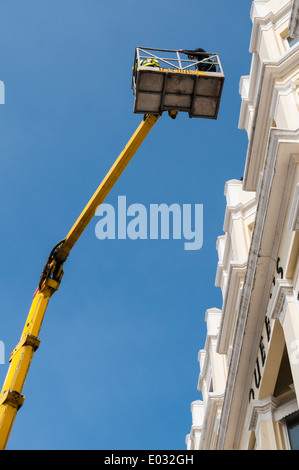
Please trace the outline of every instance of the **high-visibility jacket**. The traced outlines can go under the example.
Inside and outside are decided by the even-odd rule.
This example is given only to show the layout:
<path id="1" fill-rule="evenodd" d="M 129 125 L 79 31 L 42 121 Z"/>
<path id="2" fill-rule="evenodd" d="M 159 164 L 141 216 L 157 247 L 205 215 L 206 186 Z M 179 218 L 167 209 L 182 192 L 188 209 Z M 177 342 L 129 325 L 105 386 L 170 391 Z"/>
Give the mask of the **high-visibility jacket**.
<path id="1" fill-rule="evenodd" d="M 140 61 L 140 66 L 158 67 L 160 67 L 159 63 L 156 59 L 152 58 L 147 58 Z"/>

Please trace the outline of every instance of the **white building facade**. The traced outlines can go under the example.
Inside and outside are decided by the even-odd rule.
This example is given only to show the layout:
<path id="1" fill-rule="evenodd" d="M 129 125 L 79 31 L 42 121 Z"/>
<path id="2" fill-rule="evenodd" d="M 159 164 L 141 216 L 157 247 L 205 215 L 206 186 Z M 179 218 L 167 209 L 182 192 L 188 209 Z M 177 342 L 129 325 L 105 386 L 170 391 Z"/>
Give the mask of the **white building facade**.
<path id="1" fill-rule="evenodd" d="M 252 56 L 250 75 L 242 77 L 240 83 L 241 105 L 239 127 L 247 131 L 248 145 L 243 181 L 232 180 L 225 184 L 225 193 L 227 205 L 224 220 L 224 235 L 217 238 L 218 261 L 215 285 L 221 288 L 223 300 L 222 310 L 212 308 L 206 311 L 207 334 L 205 346 L 198 354 L 200 369 L 198 388 L 203 398 L 192 403 L 192 428 L 186 439 L 187 450 L 268 450 L 299 449 L 299 207 L 299 0 L 254 0 L 251 7 L 252 33 L 250 45 Z"/>

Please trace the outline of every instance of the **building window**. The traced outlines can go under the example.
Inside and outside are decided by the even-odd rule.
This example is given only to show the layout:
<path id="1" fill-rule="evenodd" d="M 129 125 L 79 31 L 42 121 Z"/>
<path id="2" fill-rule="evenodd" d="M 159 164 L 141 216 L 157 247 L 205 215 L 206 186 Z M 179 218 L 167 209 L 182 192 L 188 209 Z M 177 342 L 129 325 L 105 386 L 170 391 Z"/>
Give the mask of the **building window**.
<path id="1" fill-rule="evenodd" d="M 293 413 L 285 418 L 286 420 L 286 424 L 288 432 L 290 444 L 292 450 L 299 450 L 299 411 Z"/>
<path id="2" fill-rule="evenodd" d="M 299 43 L 299 38 L 293 38 L 288 36 L 287 39 L 288 42 L 290 47 L 294 46 L 298 41 Z"/>

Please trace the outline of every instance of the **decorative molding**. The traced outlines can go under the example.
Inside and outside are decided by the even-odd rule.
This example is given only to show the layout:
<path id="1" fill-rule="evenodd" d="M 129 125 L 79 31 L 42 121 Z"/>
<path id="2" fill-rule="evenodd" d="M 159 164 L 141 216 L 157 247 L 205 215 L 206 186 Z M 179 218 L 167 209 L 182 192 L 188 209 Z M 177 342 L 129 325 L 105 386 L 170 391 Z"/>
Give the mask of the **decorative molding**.
<path id="1" fill-rule="evenodd" d="M 279 319 L 280 323 L 283 325 L 285 314 L 287 302 L 289 297 L 293 297 L 293 286 L 288 280 L 282 279 L 276 279 L 274 288 L 273 290 L 271 299 L 268 306 L 267 314 L 268 318 L 273 319 Z"/>
<path id="2" fill-rule="evenodd" d="M 243 284 L 247 266 L 247 260 L 241 262 L 237 262 L 231 261 L 228 273 L 227 285 L 224 297 L 222 310 L 223 314 L 222 314 L 216 349 L 219 354 L 228 354 L 229 345 L 229 339 L 235 314 L 240 301 L 240 295 Z"/>
<path id="3" fill-rule="evenodd" d="M 213 437 L 213 433 L 216 435 L 218 431 L 219 423 L 219 415 L 220 417 L 222 407 L 224 394 L 222 393 L 215 393 L 211 392 L 209 395 L 209 398 L 205 412 L 205 417 L 204 422 L 202 427 L 202 431 L 199 449 L 202 450 L 210 449 L 209 445 Z"/>
<path id="4" fill-rule="evenodd" d="M 274 420 L 275 412 L 280 404 L 279 400 L 273 396 L 269 396 L 261 400 L 254 400 L 250 403 L 247 416 L 245 425 L 248 430 L 257 432 L 261 421 L 265 421 Z"/>
<path id="5" fill-rule="evenodd" d="M 256 1 L 253 2 L 253 7 L 252 11 L 251 16 L 253 22 L 253 26 L 250 45 L 248 50 L 251 52 L 256 52 L 259 46 L 259 43 L 261 39 L 262 31 L 268 30 L 272 28 L 278 28 L 283 22 L 287 20 L 290 14 L 290 10 L 292 2 L 293 1 L 289 0 L 286 4 L 281 7 L 278 11 L 274 13 L 271 9 L 269 2 L 261 2 L 261 5 L 257 5 Z"/>
<path id="6" fill-rule="evenodd" d="M 200 372 L 197 387 L 198 391 L 202 391 L 203 383 L 206 382 L 206 383 L 210 380 L 213 368 L 211 364 L 210 348 L 216 344 L 217 338 L 219 331 L 220 320 L 222 315 L 222 311 L 217 308 L 211 308 L 206 311 L 205 319 L 207 326 L 207 334 L 204 348 L 198 352 L 198 361 L 200 365 Z"/>
<path id="7" fill-rule="evenodd" d="M 253 85 L 255 92 L 249 92 L 254 95 L 250 104 L 254 106 L 254 113 L 251 122 L 251 128 L 246 130 L 249 134 L 249 140 L 244 173 L 244 181 L 243 188 L 247 191 L 256 191 L 259 175 L 263 168 L 264 160 L 260 154 L 263 150 L 264 138 L 268 136 L 269 128 L 269 122 L 268 121 L 276 107 L 278 99 L 281 93 L 286 94 L 288 90 L 284 87 L 278 87 L 275 83 L 278 79 L 291 71 L 298 64 L 299 48 L 292 48 L 277 60 L 273 61 L 263 61 L 257 77 L 250 76 L 250 90 Z M 241 110 L 240 119 L 244 122 L 239 122 L 239 127 L 243 128 L 246 111 L 242 105 Z M 288 82 L 291 93 L 293 84 Z"/>

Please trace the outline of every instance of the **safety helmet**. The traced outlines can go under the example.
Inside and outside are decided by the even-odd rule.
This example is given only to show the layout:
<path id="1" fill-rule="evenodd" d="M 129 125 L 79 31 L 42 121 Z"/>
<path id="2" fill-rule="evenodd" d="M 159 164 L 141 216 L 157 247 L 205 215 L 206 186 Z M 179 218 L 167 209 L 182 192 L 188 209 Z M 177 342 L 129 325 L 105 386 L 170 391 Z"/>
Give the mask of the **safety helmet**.
<path id="1" fill-rule="evenodd" d="M 152 58 L 147 58 L 140 61 L 140 66 L 156 67 L 160 67 L 159 63 L 156 59 Z"/>

